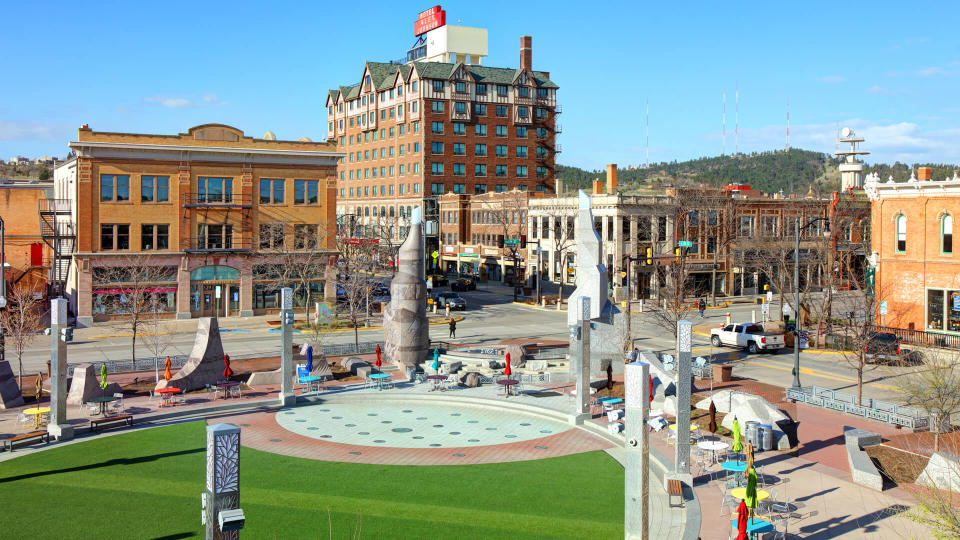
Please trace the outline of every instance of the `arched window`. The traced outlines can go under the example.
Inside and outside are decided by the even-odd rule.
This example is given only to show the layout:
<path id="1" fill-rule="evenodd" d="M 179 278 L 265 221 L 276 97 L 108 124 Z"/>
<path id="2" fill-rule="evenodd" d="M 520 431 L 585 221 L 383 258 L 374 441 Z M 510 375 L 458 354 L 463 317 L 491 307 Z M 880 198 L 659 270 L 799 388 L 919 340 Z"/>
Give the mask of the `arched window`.
<path id="1" fill-rule="evenodd" d="M 945 214 L 941 220 L 942 254 L 952 254 L 952 216 L 949 214 Z"/>
<path id="2" fill-rule="evenodd" d="M 905 215 L 900 214 L 896 218 L 895 224 L 896 236 L 896 252 L 905 252 L 906 246 L 906 224 L 907 220 Z"/>

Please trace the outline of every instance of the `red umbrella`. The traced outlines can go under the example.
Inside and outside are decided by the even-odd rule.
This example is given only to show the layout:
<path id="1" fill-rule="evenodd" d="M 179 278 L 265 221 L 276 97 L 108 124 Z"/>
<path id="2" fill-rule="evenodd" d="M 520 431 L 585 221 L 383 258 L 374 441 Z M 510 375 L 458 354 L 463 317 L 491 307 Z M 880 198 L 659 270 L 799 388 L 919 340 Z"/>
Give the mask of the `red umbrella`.
<path id="1" fill-rule="evenodd" d="M 735 540 L 748 540 L 747 531 L 749 512 L 744 501 L 741 500 L 741 502 L 737 510 L 737 522 L 738 534 Z"/>
<path id="2" fill-rule="evenodd" d="M 381 367 L 381 360 L 382 352 L 379 343 L 376 347 L 376 362 L 375 364 L 378 369 Z"/>
<path id="3" fill-rule="evenodd" d="M 511 358 L 510 353 L 506 353 L 505 358 L 506 366 L 505 371 L 505 375 L 510 376 L 511 374 Z"/>
<path id="4" fill-rule="evenodd" d="M 228 354 L 224 354 L 224 368 L 223 375 L 225 379 L 229 379 L 232 376 L 233 372 L 230 366 L 230 358 Z"/>
<path id="5" fill-rule="evenodd" d="M 649 400 L 651 403 L 654 399 L 654 387 L 652 375 L 650 376 L 649 377 L 649 385 L 648 383 L 649 391 Z"/>

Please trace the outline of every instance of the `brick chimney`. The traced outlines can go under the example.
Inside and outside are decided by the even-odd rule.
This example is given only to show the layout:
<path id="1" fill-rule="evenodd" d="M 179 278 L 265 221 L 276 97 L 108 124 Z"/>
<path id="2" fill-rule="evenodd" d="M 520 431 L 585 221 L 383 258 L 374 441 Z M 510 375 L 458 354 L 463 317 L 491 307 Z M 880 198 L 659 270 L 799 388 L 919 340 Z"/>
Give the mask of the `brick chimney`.
<path id="1" fill-rule="evenodd" d="M 598 195 L 603 193 L 603 182 L 599 179 L 594 179 L 593 182 L 593 194 Z"/>
<path id="2" fill-rule="evenodd" d="M 521 36 L 521 68 L 523 69 L 532 70 L 532 36 Z"/>
<path id="3" fill-rule="evenodd" d="M 617 190 L 617 164 L 608 164 L 606 167 L 606 194 L 615 194 Z"/>
<path id="4" fill-rule="evenodd" d="M 928 167 L 917 167 L 917 179 L 922 181 L 925 180 L 932 180 L 932 168 Z"/>

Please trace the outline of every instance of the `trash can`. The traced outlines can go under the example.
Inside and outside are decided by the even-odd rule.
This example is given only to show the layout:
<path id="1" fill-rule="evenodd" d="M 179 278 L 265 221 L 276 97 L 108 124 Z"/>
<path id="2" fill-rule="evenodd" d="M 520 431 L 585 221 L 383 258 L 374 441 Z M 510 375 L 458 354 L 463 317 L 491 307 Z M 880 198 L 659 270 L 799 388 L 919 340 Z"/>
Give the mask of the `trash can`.
<path id="1" fill-rule="evenodd" d="M 755 450 L 760 449 L 758 422 L 756 421 L 746 421 L 746 440 L 753 444 Z"/>
<path id="2" fill-rule="evenodd" d="M 769 451 L 773 449 L 773 432 L 772 425 L 760 425 L 759 428 L 761 432 L 761 446 L 764 451 Z"/>

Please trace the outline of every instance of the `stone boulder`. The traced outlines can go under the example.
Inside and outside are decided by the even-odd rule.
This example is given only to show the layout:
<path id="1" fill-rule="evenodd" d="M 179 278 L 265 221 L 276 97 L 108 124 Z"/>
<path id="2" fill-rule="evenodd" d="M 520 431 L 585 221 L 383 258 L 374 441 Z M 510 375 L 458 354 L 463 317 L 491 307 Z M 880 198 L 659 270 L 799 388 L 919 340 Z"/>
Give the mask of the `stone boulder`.
<path id="1" fill-rule="evenodd" d="M 341 361 L 341 365 L 345 370 L 352 371 L 351 366 L 356 363 L 362 363 L 367 364 L 360 357 L 354 356 L 350 356 L 345 358 Z"/>
<path id="2" fill-rule="evenodd" d="M 536 345 L 533 343 L 526 344 L 510 344 L 506 345 L 506 353 L 509 353 L 511 357 L 511 367 L 521 367 L 524 365 L 525 357 L 525 347 L 529 345 Z"/>
<path id="3" fill-rule="evenodd" d="M 927 465 L 917 478 L 916 483 L 928 487 L 933 487 L 956 492 L 960 492 L 960 459 L 956 456 L 952 456 L 939 452 L 931 457 Z"/>
<path id="4" fill-rule="evenodd" d="M 448 363 L 446 369 L 446 373 L 456 373 L 462 369 L 463 363 L 459 361 L 455 361 Z"/>
<path id="5" fill-rule="evenodd" d="M 108 376 L 108 384 L 106 389 L 101 389 L 98 373 L 92 364 L 77 364 L 73 369 L 73 375 L 66 402 L 69 406 L 79 406 L 94 397 L 107 396 L 122 392 L 120 385 L 116 382 L 111 383 Z"/>
<path id="6" fill-rule="evenodd" d="M 184 392 L 203 388 L 208 385 L 212 385 L 223 379 L 224 363 L 224 354 L 217 318 L 205 317 L 199 319 L 193 348 L 186 364 L 176 372 L 170 380 L 161 379 L 156 385 L 156 389 L 175 387 Z"/>
<path id="7" fill-rule="evenodd" d="M 10 366 L 9 362 L 3 360 L 0 364 L 0 409 L 13 408 L 23 406 L 24 402 L 20 389 L 15 376 Z"/>
<path id="8" fill-rule="evenodd" d="M 460 379 L 460 383 L 464 386 L 470 388 L 475 388 L 480 386 L 479 374 L 475 372 L 468 372 L 461 375 Z"/>
<path id="9" fill-rule="evenodd" d="M 791 419 L 762 397 L 741 392 L 732 392 L 728 390 L 723 390 L 715 393 L 712 398 L 707 398 L 697 403 L 695 407 L 701 410 L 708 410 L 712 399 L 718 413 L 727 413 L 720 424 L 724 427 L 731 430 L 734 418 L 739 420 L 742 434 L 746 435 L 746 421 L 755 421 L 762 425 L 771 425 L 773 430 L 774 444 L 775 449 L 786 450 L 790 449 L 789 439 L 780 427 L 779 423 L 788 423 Z"/>

